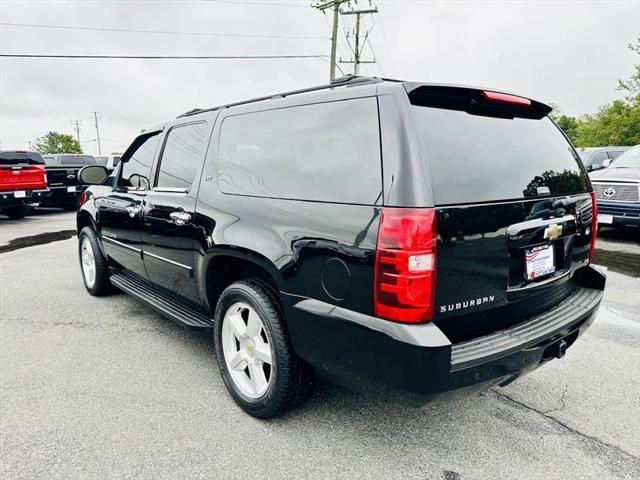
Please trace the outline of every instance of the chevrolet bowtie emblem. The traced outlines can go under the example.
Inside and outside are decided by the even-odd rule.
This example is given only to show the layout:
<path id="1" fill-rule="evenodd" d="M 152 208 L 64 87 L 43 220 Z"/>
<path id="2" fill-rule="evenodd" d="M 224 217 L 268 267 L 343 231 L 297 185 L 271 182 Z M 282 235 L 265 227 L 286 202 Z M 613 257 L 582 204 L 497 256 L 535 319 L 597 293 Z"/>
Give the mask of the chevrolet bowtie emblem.
<path id="1" fill-rule="evenodd" d="M 556 224 L 552 224 L 547 227 L 544 232 L 544 239 L 553 240 L 557 239 L 562 233 L 563 229 L 562 225 Z"/>

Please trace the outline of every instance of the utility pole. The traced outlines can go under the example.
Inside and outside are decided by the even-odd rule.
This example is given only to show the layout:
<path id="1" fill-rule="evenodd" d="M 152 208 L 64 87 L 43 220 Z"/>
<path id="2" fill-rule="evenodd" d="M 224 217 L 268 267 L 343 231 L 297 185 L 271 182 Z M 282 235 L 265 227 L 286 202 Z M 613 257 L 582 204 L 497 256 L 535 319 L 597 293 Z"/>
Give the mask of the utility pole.
<path id="1" fill-rule="evenodd" d="M 32 142 L 30 141 L 26 142 L 28 143 L 29 151 L 32 151 Z"/>
<path id="2" fill-rule="evenodd" d="M 101 155 L 101 146 L 99 132 L 98 121 L 97 112 L 95 111 L 93 112 L 94 116 L 96 132 L 97 145 L 98 149 L 98 154 Z"/>
<path id="3" fill-rule="evenodd" d="M 311 5 L 315 8 L 324 13 L 328 9 L 333 9 L 333 17 L 332 30 L 331 43 L 330 66 L 330 81 L 335 81 L 337 41 L 339 17 L 341 4 L 349 2 L 351 0 L 324 0 Z"/>
<path id="4" fill-rule="evenodd" d="M 362 15 L 378 13 L 377 7 L 370 5 L 370 8 L 361 10 L 354 9 L 340 12 L 343 15 L 356 15 L 355 38 L 354 56 L 352 60 L 339 60 L 343 63 L 354 63 L 354 75 L 359 75 L 359 68 L 360 64 L 371 63 L 375 63 L 375 59 L 371 60 L 362 60 L 361 58 L 362 50 L 367 39 L 369 31 L 367 32 L 361 46 L 360 38 L 361 36 L 361 17 Z"/>
<path id="5" fill-rule="evenodd" d="M 73 120 L 70 122 L 74 125 L 75 125 L 76 134 L 78 143 L 80 144 L 80 126 L 82 123 L 81 121 L 77 120 Z"/>

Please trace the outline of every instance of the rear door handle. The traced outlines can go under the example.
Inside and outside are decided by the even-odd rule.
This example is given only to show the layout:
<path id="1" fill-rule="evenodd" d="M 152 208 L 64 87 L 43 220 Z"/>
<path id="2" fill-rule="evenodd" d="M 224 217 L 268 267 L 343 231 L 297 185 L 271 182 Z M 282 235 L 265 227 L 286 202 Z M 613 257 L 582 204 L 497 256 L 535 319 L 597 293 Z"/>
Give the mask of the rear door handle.
<path id="1" fill-rule="evenodd" d="M 131 218 L 135 218 L 134 217 L 142 212 L 142 206 L 127 206 L 125 209 L 128 213 Z"/>
<path id="2" fill-rule="evenodd" d="M 175 224 L 179 226 L 185 225 L 187 223 L 191 220 L 191 216 L 189 213 L 183 212 L 170 212 L 170 217 Z"/>

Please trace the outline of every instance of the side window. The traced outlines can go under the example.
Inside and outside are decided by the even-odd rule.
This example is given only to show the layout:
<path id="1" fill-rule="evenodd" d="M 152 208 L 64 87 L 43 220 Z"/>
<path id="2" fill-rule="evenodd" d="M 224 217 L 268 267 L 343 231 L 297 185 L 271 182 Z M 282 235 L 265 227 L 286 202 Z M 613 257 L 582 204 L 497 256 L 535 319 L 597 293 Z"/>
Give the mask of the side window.
<path id="1" fill-rule="evenodd" d="M 174 188 L 188 190 L 191 186 L 204 156 L 206 127 L 206 123 L 197 123 L 174 127 L 168 132 L 162 154 L 157 178 L 156 187 L 161 188 Z"/>
<path id="2" fill-rule="evenodd" d="M 612 160 L 613 160 L 620 156 L 620 155 L 625 152 L 622 150 L 617 150 L 613 151 L 610 151 L 609 154 Z"/>
<path id="3" fill-rule="evenodd" d="M 159 138 L 159 133 L 147 138 L 136 150 L 122 166 L 119 185 L 130 189 L 141 190 L 148 190 L 150 186 L 149 180 L 152 166 Z"/>
<path id="4" fill-rule="evenodd" d="M 608 156 L 606 151 L 601 151 L 596 153 L 595 153 L 592 158 L 590 165 L 595 168 L 599 168 L 601 167 L 604 160 L 608 159 Z"/>
<path id="5" fill-rule="evenodd" d="M 381 162 L 377 103 L 375 98 L 361 98 L 320 104 L 290 107 L 227 117 L 222 123 L 218 156 L 218 180 L 221 191 L 225 193 L 263 197 L 362 204 L 374 204 L 381 191 Z"/>

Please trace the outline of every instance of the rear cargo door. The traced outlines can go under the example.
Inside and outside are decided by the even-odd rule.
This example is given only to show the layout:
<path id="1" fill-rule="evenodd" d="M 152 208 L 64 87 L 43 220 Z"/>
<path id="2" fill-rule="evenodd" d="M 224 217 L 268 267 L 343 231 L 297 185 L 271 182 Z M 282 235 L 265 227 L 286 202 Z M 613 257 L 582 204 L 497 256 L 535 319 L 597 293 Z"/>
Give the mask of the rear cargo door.
<path id="1" fill-rule="evenodd" d="M 546 115 L 548 107 L 516 96 L 513 103 L 492 100 L 480 91 L 468 89 L 431 89 L 424 87 L 410 94 L 414 118 L 423 139 L 425 156 L 431 175 L 438 230 L 436 308 L 433 317 L 453 341 L 464 340 L 506 328 L 554 305 L 573 290 L 572 273 L 588 262 L 593 212 L 589 181 L 574 150 L 560 131 Z"/>

